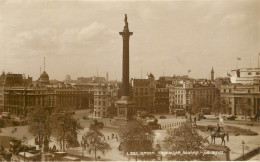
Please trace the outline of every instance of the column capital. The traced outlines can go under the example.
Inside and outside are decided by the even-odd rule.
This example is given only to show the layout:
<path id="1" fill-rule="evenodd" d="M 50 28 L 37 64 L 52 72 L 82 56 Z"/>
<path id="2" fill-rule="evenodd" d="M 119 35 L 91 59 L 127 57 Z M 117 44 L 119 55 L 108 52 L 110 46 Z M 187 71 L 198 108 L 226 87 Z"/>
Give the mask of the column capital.
<path id="1" fill-rule="evenodd" d="M 134 33 L 132 32 L 120 32 L 118 33 L 122 36 L 123 40 L 129 40 L 129 37 Z"/>

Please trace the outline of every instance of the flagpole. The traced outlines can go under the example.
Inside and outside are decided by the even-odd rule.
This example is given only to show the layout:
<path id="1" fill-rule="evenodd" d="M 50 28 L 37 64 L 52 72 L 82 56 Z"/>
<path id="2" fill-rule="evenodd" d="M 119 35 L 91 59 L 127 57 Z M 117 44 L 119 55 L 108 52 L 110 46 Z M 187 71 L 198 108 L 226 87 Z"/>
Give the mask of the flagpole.
<path id="1" fill-rule="evenodd" d="M 238 61 L 238 57 L 236 60 L 236 69 L 237 71 Z"/>

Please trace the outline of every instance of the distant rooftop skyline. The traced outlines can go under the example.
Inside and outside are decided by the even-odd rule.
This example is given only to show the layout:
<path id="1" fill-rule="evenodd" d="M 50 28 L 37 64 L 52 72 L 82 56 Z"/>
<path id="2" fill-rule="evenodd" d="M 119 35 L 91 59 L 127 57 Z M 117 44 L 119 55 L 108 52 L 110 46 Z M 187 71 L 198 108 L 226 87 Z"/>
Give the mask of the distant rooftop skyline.
<path id="1" fill-rule="evenodd" d="M 107 71 L 111 80 L 121 80 L 122 70 L 122 39 L 118 32 L 123 31 L 124 21 L 124 14 L 128 14 L 129 29 L 135 33 L 130 39 L 130 78 L 141 78 L 141 69 L 144 78 L 147 72 L 153 73 L 157 79 L 159 76 L 187 75 L 190 69 L 189 77 L 198 78 L 209 78 L 212 65 L 216 77 L 225 76 L 230 70 L 235 69 L 238 62 L 238 68 L 247 67 L 258 67 L 258 54 L 260 50 L 260 0 L 240 0 L 218 1 L 208 0 L 160 1 L 141 2 L 135 1 L 120 1 L 100 2 L 78 0 L 54 1 L 32 0 L 9 0 L 0 2 L 0 71 L 25 74 L 32 76 L 35 81 L 40 75 L 40 66 L 43 73 L 43 58 L 46 57 L 46 71 L 51 79 L 64 80 L 66 75 L 70 75 L 73 80 L 79 77 L 90 77 L 96 74 L 98 69 L 99 76 L 106 76 Z"/>

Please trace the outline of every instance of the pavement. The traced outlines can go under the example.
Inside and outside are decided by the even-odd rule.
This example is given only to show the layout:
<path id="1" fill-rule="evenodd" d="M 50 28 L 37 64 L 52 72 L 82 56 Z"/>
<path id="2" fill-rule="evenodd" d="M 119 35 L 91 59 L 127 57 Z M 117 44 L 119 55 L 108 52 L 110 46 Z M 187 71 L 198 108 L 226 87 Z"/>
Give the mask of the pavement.
<path id="1" fill-rule="evenodd" d="M 229 134 L 229 142 L 226 141 L 226 146 L 227 146 L 231 149 L 230 154 L 230 159 L 233 160 L 237 159 L 238 157 L 242 156 L 243 152 L 243 148 L 242 141 L 246 142 L 245 143 L 244 148 L 244 152 L 245 154 L 250 151 L 260 146 L 260 127 L 258 126 L 254 126 L 240 125 L 233 123 L 234 124 L 228 123 L 224 123 L 224 125 L 235 126 L 244 129 L 250 129 L 253 131 L 258 133 L 259 134 L 255 136 L 241 135 L 236 136 L 231 134 L 230 136 Z M 197 125 L 202 125 L 206 126 L 211 125 L 216 125 L 218 121 L 202 120 L 197 122 Z M 220 144 L 221 143 L 221 139 L 220 138 L 216 138 L 216 144 Z M 210 137 L 208 137 L 209 139 L 209 141 L 211 141 Z"/>
<path id="2" fill-rule="evenodd" d="M 249 161 L 260 161 L 260 153 L 256 155 L 248 160 Z"/>
<path id="3" fill-rule="evenodd" d="M 239 120 L 232 122 L 224 122 L 224 125 L 236 126 L 245 129 L 250 129 L 258 133 L 259 135 L 253 136 L 248 136 L 242 135 L 236 136 L 231 134 L 229 137 L 229 142 L 226 142 L 226 146 L 227 146 L 231 149 L 230 156 L 231 160 L 234 160 L 242 155 L 242 141 L 246 142 L 245 143 L 244 148 L 245 153 L 246 153 L 260 146 L 260 127 L 258 126 L 251 126 L 240 124 Z M 125 161 L 129 159 L 122 155 L 118 149 L 119 143 L 115 138 L 111 139 L 112 134 L 117 134 L 117 131 L 113 130 L 109 130 L 103 129 L 102 132 L 105 136 L 107 142 L 111 145 L 112 149 L 108 153 L 107 151 L 104 155 L 98 151 L 97 156 L 101 156 L 101 160 Z M 158 120 L 158 123 L 166 127 L 161 130 L 155 130 L 155 142 L 158 142 L 163 147 L 163 140 L 165 137 L 168 129 L 172 129 L 178 127 L 177 123 L 183 122 L 187 120 L 180 117 L 177 118 L 172 115 L 162 115 L 167 117 L 164 119 L 160 119 L 155 115 Z M 25 136 L 27 139 L 26 143 L 34 146 L 34 137 L 28 131 L 28 126 L 18 126 L 16 127 L 12 127 L 2 128 L 2 133 L 0 133 L 0 136 L 9 136 L 14 137 L 18 139 L 23 139 Z M 81 124 L 86 129 L 79 131 L 78 138 L 79 142 L 81 142 L 82 136 L 88 129 L 91 119 L 86 120 L 82 118 L 89 114 L 84 110 L 76 111 L 76 113 L 74 116 Z M 216 125 L 218 122 L 218 120 L 211 120 L 215 118 L 213 115 L 212 118 L 204 119 L 200 121 L 197 121 L 197 125 L 205 125 L 203 126 L 212 125 Z M 70 154 L 82 155 L 82 147 L 78 147 L 74 148 L 71 148 L 67 150 Z M 110 118 L 99 118 L 96 120 L 104 122 L 105 125 L 110 125 Z M 55 144 L 58 150 L 59 148 L 59 143 L 52 139 L 50 146 L 51 148 Z M 88 155 L 87 151 L 83 151 L 84 155 L 93 159 L 94 159 L 94 153 Z M 249 159 L 252 160 L 259 160 L 259 155 Z M 220 144 L 222 139 L 216 138 L 216 144 Z M 17 131 L 13 132 L 14 128 L 17 128 Z M 110 137 L 108 141 L 108 136 Z"/>

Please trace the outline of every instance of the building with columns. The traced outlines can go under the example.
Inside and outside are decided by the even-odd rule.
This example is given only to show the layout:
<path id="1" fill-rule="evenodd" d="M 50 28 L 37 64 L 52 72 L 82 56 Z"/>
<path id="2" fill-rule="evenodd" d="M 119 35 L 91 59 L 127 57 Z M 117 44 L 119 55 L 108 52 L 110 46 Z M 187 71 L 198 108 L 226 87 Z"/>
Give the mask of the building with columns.
<path id="1" fill-rule="evenodd" d="M 19 116 L 25 114 L 32 108 L 42 107 L 43 108 L 53 108 L 55 104 L 55 93 L 54 89 L 46 87 L 33 87 L 17 86 L 15 87 L 3 87 L 4 101 L 3 111 L 7 112 L 11 112 L 11 114 L 14 114 Z"/>
<path id="2" fill-rule="evenodd" d="M 260 68 L 240 68 L 242 69 L 233 70 L 232 69 L 230 74 L 228 74 L 231 83 L 223 84 L 221 85 L 220 96 L 221 100 L 222 100 L 228 105 L 224 106 L 220 105 L 222 113 L 227 113 L 233 115 L 239 115 L 256 116 L 260 116 Z"/>
<path id="3" fill-rule="evenodd" d="M 44 71 L 36 82 L 36 84 L 28 84 L 28 79 L 21 78 L 22 75 L 11 75 L 14 76 L 19 76 L 18 79 L 10 79 L 15 77 L 6 77 L 6 73 L 3 81 L 3 85 L 0 86 L 0 113 L 5 111 L 10 112 L 15 115 L 25 115 L 31 108 L 35 108 L 39 107 L 52 109 L 53 108 L 65 107 L 70 108 L 73 110 L 78 109 L 90 109 L 94 108 L 94 96 L 95 90 L 100 92 L 100 89 L 94 87 L 100 84 L 96 82 L 84 83 L 72 85 L 63 83 L 58 85 L 52 85 L 49 80 L 48 74 Z M 110 102 L 114 103 L 117 99 L 119 86 L 115 83 L 109 83 L 111 84 L 106 84 L 104 88 L 108 90 L 110 97 L 112 97 L 112 101 L 108 100 L 105 104 L 111 104 Z M 108 112 L 106 112 L 108 110 L 106 107 L 105 111 L 105 116 L 107 116 Z M 31 80 L 33 78 L 28 78 Z M 7 82 L 6 79 L 9 79 Z"/>

